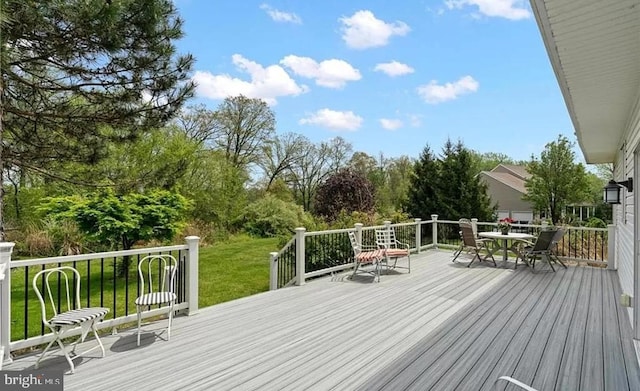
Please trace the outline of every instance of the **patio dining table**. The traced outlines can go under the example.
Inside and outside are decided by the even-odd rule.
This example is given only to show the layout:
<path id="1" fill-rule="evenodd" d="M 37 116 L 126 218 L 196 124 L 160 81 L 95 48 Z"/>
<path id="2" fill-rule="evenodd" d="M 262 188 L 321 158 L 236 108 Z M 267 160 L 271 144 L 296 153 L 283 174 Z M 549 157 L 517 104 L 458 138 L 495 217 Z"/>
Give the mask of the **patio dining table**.
<path id="1" fill-rule="evenodd" d="M 496 232 L 491 231 L 487 232 L 482 232 L 478 233 L 479 237 L 492 239 L 497 242 L 502 241 L 503 261 L 506 262 L 508 258 L 508 252 L 509 248 L 508 245 L 508 241 L 512 241 L 517 240 L 521 241 L 535 238 L 535 236 L 530 234 L 522 233 L 510 232 L 506 234 L 502 234 L 501 232 Z"/>

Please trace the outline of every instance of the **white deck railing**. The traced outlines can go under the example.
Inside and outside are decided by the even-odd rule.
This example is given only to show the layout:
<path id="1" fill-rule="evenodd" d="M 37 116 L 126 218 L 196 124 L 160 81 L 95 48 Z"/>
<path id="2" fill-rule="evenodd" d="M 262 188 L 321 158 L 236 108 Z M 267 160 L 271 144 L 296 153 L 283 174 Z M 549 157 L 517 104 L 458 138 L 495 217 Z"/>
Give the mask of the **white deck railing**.
<path id="1" fill-rule="evenodd" d="M 417 253 L 431 248 L 456 249 L 460 244 L 458 221 L 438 220 L 438 215 L 432 215 L 431 220 L 423 221 L 419 219 L 409 222 L 392 224 L 388 221 L 378 226 L 368 226 L 358 223 L 352 228 L 307 232 L 305 228 L 297 228 L 294 236 L 280 252 L 271 253 L 270 264 L 271 290 L 293 285 L 303 285 L 307 279 L 354 268 L 353 253 L 347 236 L 347 232 L 355 232 L 357 240 L 364 244 L 374 244 L 374 230 L 392 226 L 400 240 L 408 243 L 412 252 Z M 561 259 L 569 261 L 586 262 L 592 265 L 605 265 L 612 269 L 616 267 L 613 261 L 613 225 L 608 228 L 564 227 L 566 232 L 558 247 Z M 536 234 L 547 225 L 513 224 L 513 230 Z M 479 231 L 496 230 L 496 222 L 480 222 L 476 219 L 471 220 Z"/>
<path id="2" fill-rule="evenodd" d="M 81 286 L 81 304 L 85 307 L 88 300 L 98 301 L 98 299 L 84 297 L 91 291 L 89 284 L 96 279 L 100 280 L 99 300 L 102 306 L 114 306 L 109 318 L 97 324 L 99 329 L 112 328 L 114 332 L 116 326 L 137 321 L 136 312 L 128 314 L 128 308 L 139 292 L 129 292 L 130 285 L 135 285 L 135 281 L 129 282 L 129 273 L 126 273 L 125 281 L 120 281 L 116 274 L 116 261 L 125 258 L 138 258 L 152 254 L 179 253 L 180 265 L 178 272 L 181 278 L 177 285 L 178 302 L 173 308 L 190 316 L 198 311 L 198 277 L 199 237 L 190 236 L 185 238 L 185 244 L 178 245 L 76 255 L 20 260 L 10 260 L 14 243 L 0 243 L 0 264 L 4 273 L 0 286 L 0 347 L 4 361 L 10 360 L 10 352 L 49 342 L 53 339 L 52 334 L 36 333 L 41 335 L 30 335 L 29 327 L 41 323 L 41 320 L 30 319 L 29 306 L 36 306 L 39 314 L 40 305 L 33 294 L 29 277 L 29 267 L 45 268 L 51 265 L 59 265 L 70 264 L 82 268 L 86 275 L 82 277 L 85 285 Z M 21 278 L 15 284 L 23 287 L 24 299 L 20 298 L 24 303 L 23 311 L 12 307 L 12 277 Z M 24 316 L 22 322 L 25 332 L 22 338 L 12 339 L 12 324 L 18 323 L 16 316 Z M 143 318 L 156 316 L 163 312 L 162 309 L 156 308 L 143 312 Z M 126 299 L 124 303 L 117 301 L 118 289 L 122 289 Z M 106 268 L 113 278 L 105 283 L 104 276 Z M 113 281 L 112 289 L 103 289 Z M 79 328 L 76 333 L 72 332 L 68 335 L 79 335 Z M 105 299 L 105 292 L 113 296 Z M 124 308 L 124 314 L 117 314 Z M 123 284 L 116 289 L 117 284 Z M 109 263 L 105 269 L 105 262 Z"/>

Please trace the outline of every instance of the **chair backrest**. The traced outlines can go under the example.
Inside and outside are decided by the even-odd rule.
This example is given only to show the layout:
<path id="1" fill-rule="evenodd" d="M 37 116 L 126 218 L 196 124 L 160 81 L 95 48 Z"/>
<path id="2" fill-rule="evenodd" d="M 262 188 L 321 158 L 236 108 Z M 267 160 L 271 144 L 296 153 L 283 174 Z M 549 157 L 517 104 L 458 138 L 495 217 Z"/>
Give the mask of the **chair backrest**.
<path id="1" fill-rule="evenodd" d="M 566 229 L 562 228 L 558 228 L 560 229 L 557 229 L 556 233 L 553 238 L 552 241 L 554 245 L 555 245 L 561 241 L 565 234 L 566 233 Z"/>
<path id="2" fill-rule="evenodd" d="M 459 218 L 459 224 L 462 224 L 470 226 L 474 235 L 476 238 L 478 237 L 477 226 L 476 224 L 472 224 L 474 223 L 469 219 L 465 218 L 461 218 L 460 220 Z"/>
<path id="3" fill-rule="evenodd" d="M 357 242 L 357 238 L 356 237 L 355 232 L 348 232 L 348 234 L 353 251 L 355 256 L 357 256 L 361 251 L 361 245 Z"/>
<path id="4" fill-rule="evenodd" d="M 141 259 L 138 264 L 138 271 L 140 279 L 142 293 L 150 293 L 160 291 L 165 291 L 174 292 L 175 287 L 174 283 L 178 265 L 176 258 L 168 254 L 163 254 L 159 255 L 150 255 Z M 154 275 L 158 277 L 154 285 Z M 147 290 L 145 290 L 145 281 L 148 282 L 147 286 Z"/>
<path id="5" fill-rule="evenodd" d="M 554 244 L 553 239 L 557 232 L 556 228 L 551 230 L 542 230 L 537 238 L 532 251 L 537 252 L 543 251 L 547 251 L 551 250 L 551 249 Z"/>
<path id="6" fill-rule="evenodd" d="M 63 312 L 81 308 L 80 301 L 80 274 L 75 268 L 67 266 L 62 266 L 43 270 L 37 273 L 34 277 L 32 282 L 34 290 L 41 304 L 42 320 L 47 325 L 47 302 L 54 316 L 58 314 L 58 309 Z M 51 286 L 51 277 L 56 276 L 57 288 L 52 291 Z"/>
<path id="7" fill-rule="evenodd" d="M 470 223 L 468 224 L 462 224 L 461 222 L 460 226 L 460 230 L 461 238 L 463 242 L 464 246 L 477 247 L 477 243 L 476 238 Z"/>
<path id="8" fill-rule="evenodd" d="M 383 229 L 376 229 L 375 232 L 376 240 L 376 244 L 378 248 L 385 249 L 389 249 L 395 247 L 395 234 L 393 230 L 385 228 Z"/>

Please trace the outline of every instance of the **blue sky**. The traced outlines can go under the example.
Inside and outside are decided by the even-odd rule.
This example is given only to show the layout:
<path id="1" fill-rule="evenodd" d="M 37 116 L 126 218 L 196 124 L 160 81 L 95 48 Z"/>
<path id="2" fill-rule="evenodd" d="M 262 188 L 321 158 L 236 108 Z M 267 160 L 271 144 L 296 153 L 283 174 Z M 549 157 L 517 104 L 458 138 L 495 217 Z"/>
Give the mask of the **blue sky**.
<path id="1" fill-rule="evenodd" d="M 447 138 L 462 140 L 466 146 L 480 152 L 500 152 L 519 160 L 539 155 L 545 144 L 563 134 L 574 142 L 573 128 L 553 73 L 528 1 L 510 0 L 325 0 L 321 1 L 299 0 L 175 0 L 185 23 L 185 37 L 177 43 L 179 52 L 190 52 L 196 57 L 193 78 L 198 84 L 196 103 L 203 103 L 214 110 L 226 96 L 242 94 L 266 100 L 276 115 L 278 133 L 296 132 L 316 142 L 340 136 L 352 143 L 355 151 L 364 151 L 376 157 L 381 151 L 387 157 L 406 155 L 416 158 L 427 143 L 438 154 Z"/>

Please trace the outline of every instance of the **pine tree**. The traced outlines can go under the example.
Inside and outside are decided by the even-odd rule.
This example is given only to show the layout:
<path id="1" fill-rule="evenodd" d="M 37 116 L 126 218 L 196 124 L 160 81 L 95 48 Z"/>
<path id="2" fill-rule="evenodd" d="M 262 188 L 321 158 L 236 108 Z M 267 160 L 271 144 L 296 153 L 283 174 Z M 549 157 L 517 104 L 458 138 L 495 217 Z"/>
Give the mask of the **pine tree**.
<path id="1" fill-rule="evenodd" d="M 64 175 L 46 169 L 51 162 L 75 161 L 93 163 L 104 157 L 106 142 L 130 140 L 147 129 L 160 126 L 172 117 L 193 93 L 194 85 L 188 79 L 194 59 L 191 55 L 177 56 L 173 41 L 182 37 L 182 24 L 172 0 L 52 0 L 48 1 L 4 0 L 0 12 L 0 167 L 35 171 L 42 174 L 60 177 Z"/>
<path id="2" fill-rule="evenodd" d="M 415 162 L 413 175 L 411 176 L 409 189 L 404 209 L 413 217 L 425 219 L 430 219 L 431 214 L 439 214 L 441 209 L 440 196 L 437 186 L 439 175 L 439 170 L 437 158 L 432 152 L 428 144 L 421 153 L 419 159 Z"/>
<path id="3" fill-rule="evenodd" d="M 488 195 L 486 186 L 475 172 L 472 152 L 463 145 L 462 141 L 458 141 L 455 145 L 448 139 L 444 146 L 441 161 L 440 177 L 437 183 L 441 197 L 448 201 L 441 205 L 440 218 L 448 220 L 457 220 L 461 218 L 477 218 L 481 221 L 492 221 L 495 210 Z"/>

